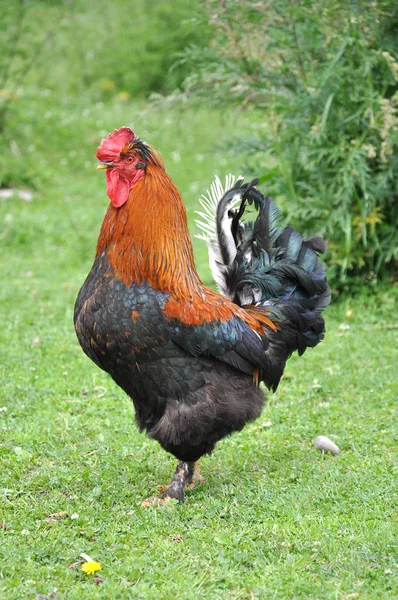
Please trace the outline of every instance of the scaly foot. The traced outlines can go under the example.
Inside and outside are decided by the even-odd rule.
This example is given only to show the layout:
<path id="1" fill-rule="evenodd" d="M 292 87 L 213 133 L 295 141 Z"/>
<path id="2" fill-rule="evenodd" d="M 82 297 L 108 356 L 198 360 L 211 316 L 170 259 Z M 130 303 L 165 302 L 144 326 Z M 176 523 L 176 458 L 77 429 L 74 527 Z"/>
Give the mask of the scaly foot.
<path id="1" fill-rule="evenodd" d="M 190 481 L 187 481 L 187 486 L 188 484 L 189 489 L 193 489 L 197 483 L 198 484 L 205 482 L 204 481 L 204 477 L 201 475 L 200 470 L 200 460 L 197 460 L 194 464 L 194 468 L 192 476 Z"/>
<path id="2" fill-rule="evenodd" d="M 185 501 L 184 500 L 184 488 L 186 484 L 192 481 L 194 470 L 194 463 L 190 462 L 179 461 L 175 472 L 171 482 L 166 491 L 163 493 L 162 498 L 174 498 L 181 502 Z"/>
<path id="3" fill-rule="evenodd" d="M 141 503 L 141 507 L 156 506 L 160 506 L 169 504 L 171 499 L 176 499 L 180 502 L 184 502 L 184 487 L 187 486 L 191 489 L 195 486 L 195 484 L 203 481 L 203 477 L 200 475 L 199 468 L 199 461 L 194 462 L 189 462 L 179 461 L 171 482 L 168 486 L 158 486 L 158 491 L 162 494 L 161 498 L 155 497 L 150 497 Z"/>

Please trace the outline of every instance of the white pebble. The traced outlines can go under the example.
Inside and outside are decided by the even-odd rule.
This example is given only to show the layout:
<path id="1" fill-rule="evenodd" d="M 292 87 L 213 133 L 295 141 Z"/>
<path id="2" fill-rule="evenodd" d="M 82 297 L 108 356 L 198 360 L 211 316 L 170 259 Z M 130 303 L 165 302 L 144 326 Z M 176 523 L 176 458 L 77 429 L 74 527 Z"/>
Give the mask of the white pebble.
<path id="1" fill-rule="evenodd" d="M 334 455 L 338 455 L 340 452 L 340 450 L 337 445 L 333 443 L 330 439 L 324 436 L 318 436 L 315 441 L 315 448 L 320 451 L 325 452 L 330 452 Z"/>

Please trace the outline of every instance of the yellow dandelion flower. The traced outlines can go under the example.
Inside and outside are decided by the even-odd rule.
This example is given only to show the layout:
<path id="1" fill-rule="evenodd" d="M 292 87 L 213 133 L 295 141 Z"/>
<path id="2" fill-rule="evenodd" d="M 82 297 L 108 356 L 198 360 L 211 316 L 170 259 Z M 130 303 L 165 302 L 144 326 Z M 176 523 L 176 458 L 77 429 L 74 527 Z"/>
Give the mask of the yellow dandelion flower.
<path id="1" fill-rule="evenodd" d="M 87 561 L 82 564 L 81 569 L 87 574 L 93 574 L 98 571 L 102 569 L 102 568 L 101 564 L 96 561 L 92 560 L 88 561 Z"/>

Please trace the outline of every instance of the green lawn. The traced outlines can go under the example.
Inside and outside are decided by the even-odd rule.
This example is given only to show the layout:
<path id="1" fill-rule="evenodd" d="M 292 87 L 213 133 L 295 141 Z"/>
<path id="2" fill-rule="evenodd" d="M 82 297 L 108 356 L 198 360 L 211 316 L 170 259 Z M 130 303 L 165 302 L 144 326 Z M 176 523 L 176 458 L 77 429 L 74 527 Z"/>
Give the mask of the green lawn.
<path id="1" fill-rule="evenodd" d="M 328 332 L 324 343 L 301 358 L 292 357 L 277 394 L 271 396 L 260 420 L 220 444 L 213 455 L 201 461 L 205 482 L 187 494 L 186 504 L 140 509 L 140 502 L 169 480 L 176 460 L 135 430 L 132 402 L 82 353 L 74 334 L 72 319 L 74 298 L 90 267 L 102 216 L 107 204 L 103 174 L 95 172 L 95 151 L 102 133 L 126 123 L 159 149 L 187 204 L 192 227 L 197 195 L 209 185 L 214 174 L 238 170 L 242 157 L 233 158 L 215 145 L 229 133 L 251 125 L 248 117 L 199 111 L 143 110 L 141 106 L 98 104 L 82 115 L 81 102 L 61 105 L 31 132 L 22 122 L 19 129 L 28 141 L 19 160 L 12 158 L 13 168 L 25 169 L 30 181 L 38 182 L 31 204 L 16 198 L 0 201 L 1 286 L 0 425 L 1 480 L 0 501 L 0 599 L 13 600 L 43 597 L 72 600 L 103 598 L 178 599 L 386 599 L 397 598 L 397 452 L 397 354 L 396 287 L 333 303 L 327 313 Z M 101 563 L 101 585 L 77 568 L 69 569 L 83 551 Z M 342 448 L 339 457 L 321 456 L 312 446 L 318 434 L 329 436 Z M 197 240 L 194 247 L 203 279 L 209 283 L 205 247 Z M 63 511 L 68 515 L 48 522 L 48 515 Z M 26 119 L 36 120 L 34 104 Z"/>

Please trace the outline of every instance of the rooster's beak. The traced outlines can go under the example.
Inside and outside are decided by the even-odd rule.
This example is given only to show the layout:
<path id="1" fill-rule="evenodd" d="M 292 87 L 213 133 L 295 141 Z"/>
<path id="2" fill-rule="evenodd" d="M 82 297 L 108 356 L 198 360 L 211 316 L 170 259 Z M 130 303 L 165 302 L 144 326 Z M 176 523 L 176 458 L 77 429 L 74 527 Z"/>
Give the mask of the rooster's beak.
<path id="1" fill-rule="evenodd" d="M 110 162 L 100 161 L 102 162 L 99 162 L 96 168 L 98 170 L 107 169 L 111 169 L 115 167 L 114 163 Z"/>

